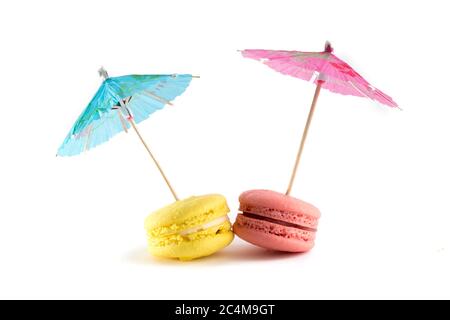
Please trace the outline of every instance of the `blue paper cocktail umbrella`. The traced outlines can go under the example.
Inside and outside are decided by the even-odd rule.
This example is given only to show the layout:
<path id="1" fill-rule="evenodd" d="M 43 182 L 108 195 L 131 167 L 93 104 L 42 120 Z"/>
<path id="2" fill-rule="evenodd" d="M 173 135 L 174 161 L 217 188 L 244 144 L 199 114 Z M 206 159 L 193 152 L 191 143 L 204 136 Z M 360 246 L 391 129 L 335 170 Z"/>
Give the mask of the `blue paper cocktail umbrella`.
<path id="1" fill-rule="evenodd" d="M 74 156 L 91 149 L 107 141 L 115 135 L 123 131 L 128 132 L 128 129 L 133 128 L 162 175 L 175 199 L 179 200 L 162 169 L 139 132 L 136 125 L 146 119 L 154 112 L 161 109 L 167 104 L 172 105 L 171 101 L 184 92 L 194 76 L 187 74 L 155 75 L 130 75 L 115 77 L 109 77 L 107 72 L 102 67 L 98 73 L 105 79 L 86 108 L 78 118 L 57 152 L 57 156 Z"/>

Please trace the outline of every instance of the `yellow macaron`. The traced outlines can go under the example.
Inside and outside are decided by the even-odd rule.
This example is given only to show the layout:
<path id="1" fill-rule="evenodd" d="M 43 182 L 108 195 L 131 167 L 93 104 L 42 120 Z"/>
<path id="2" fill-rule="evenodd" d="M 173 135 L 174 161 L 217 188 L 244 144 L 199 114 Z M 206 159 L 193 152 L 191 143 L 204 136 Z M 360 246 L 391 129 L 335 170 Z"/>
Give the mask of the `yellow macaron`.
<path id="1" fill-rule="evenodd" d="M 156 256 L 170 258 L 177 258 L 181 260 L 190 260 L 210 255 L 225 247 L 230 244 L 234 236 L 227 213 L 230 211 L 224 197 L 217 194 L 196 196 L 181 200 L 160 209 L 149 215 L 145 221 L 145 228 L 147 232 L 148 240 L 148 249 L 150 253 Z"/>

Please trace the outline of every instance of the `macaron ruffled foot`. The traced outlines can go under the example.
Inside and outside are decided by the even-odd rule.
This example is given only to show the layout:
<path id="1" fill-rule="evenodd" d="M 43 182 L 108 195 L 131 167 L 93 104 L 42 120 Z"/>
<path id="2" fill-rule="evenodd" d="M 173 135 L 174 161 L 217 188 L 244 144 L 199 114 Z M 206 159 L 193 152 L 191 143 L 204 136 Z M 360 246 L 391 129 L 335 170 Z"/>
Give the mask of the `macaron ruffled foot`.
<path id="1" fill-rule="evenodd" d="M 305 252 L 313 248 L 319 217 L 320 219 L 320 211 L 312 205 L 303 201 L 287 195 L 268 190 L 251 190 L 241 194 L 239 198 L 241 214 L 239 213 L 233 227 L 235 234 L 244 240 L 257 246 L 271 250 L 290 252 Z"/>
<path id="2" fill-rule="evenodd" d="M 224 197 L 220 195 L 212 194 L 214 195 L 195 196 L 179 201 L 160 209 L 148 216 L 145 222 L 145 228 L 147 232 L 148 240 L 148 249 L 151 254 L 155 256 L 169 258 L 175 258 L 185 261 L 194 259 L 210 255 L 226 247 L 232 242 L 234 235 L 231 229 L 231 224 L 227 215 L 230 210 Z"/>

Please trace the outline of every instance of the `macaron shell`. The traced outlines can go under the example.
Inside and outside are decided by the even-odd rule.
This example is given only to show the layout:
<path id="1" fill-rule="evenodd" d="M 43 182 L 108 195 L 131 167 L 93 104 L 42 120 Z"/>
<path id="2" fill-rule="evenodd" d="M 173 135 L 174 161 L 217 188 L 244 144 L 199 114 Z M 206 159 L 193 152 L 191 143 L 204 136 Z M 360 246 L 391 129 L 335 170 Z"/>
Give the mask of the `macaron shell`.
<path id="1" fill-rule="evenodd" d="M 181 228 L 187 228 L 199 223 L 201 224 L 207 221 L 227 214 L 229 210 L 225 197 L 218 194 L 211 194 L 209 195 L 195 196 L 185 199 L 177 201 L 154 212 L 147 217 L 145 221 L 145 229 L 150 230 L 160 228 L 169 228 L 174 229 Z"/>
<path id="2" fill-rule="evenodd" d="M 234 234 L 231 230 L 231 225 L 228 221 L 223 224 L 200 231 L 187 236 L 174 235 L 170 237 L 166 237 L 154 239 L 149 238 L 148 243 L 148 249 L 151 254 L 159 257 L 170 258 L 177 258 L 184 261 L 192 260 L 210 255 L 227 246 L 231 243 L 234 238 Z"/>
<path id="3" fill-rule="evenodd" d="M 257 219 L 250 218 L 243 215 L 239 214 L 233 226 L 233 230 L 238 237 L 257 246 L 271 250 L 290 252 L 304 252 L 308 251 L 314 247 L 315 232 L 308 231 L 281 225 Z"/>
<path id="4" fill-rule="evenodd" d="M 299 199 L 275 191 L 260 189 L 262 190 L 250 190 L 242 193 L 239 198 L 240 205 L 269 208 L 281 212 L 286 212 L 308 216 L 312 219 L 319 219 L 321 214 L 317 208 L 311 204 Z"/>

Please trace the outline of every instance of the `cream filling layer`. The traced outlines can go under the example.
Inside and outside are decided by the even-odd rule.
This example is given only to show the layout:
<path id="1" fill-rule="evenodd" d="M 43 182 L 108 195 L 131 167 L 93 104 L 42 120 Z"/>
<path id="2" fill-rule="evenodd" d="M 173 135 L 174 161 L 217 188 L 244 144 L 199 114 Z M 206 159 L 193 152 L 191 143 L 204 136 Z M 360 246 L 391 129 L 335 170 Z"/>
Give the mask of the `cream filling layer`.
<path id="1" fill-rule="evenodd" d="M 229 221 L 229 219 L 227 215 L 225 215 L 212 220 L 207 222 L 207 223 L 180 231 L 181 232 L 178 232 L 179 235 L 184 236 L 201 231 L 216 226 L 218 226 L 228 221 Z"/>

